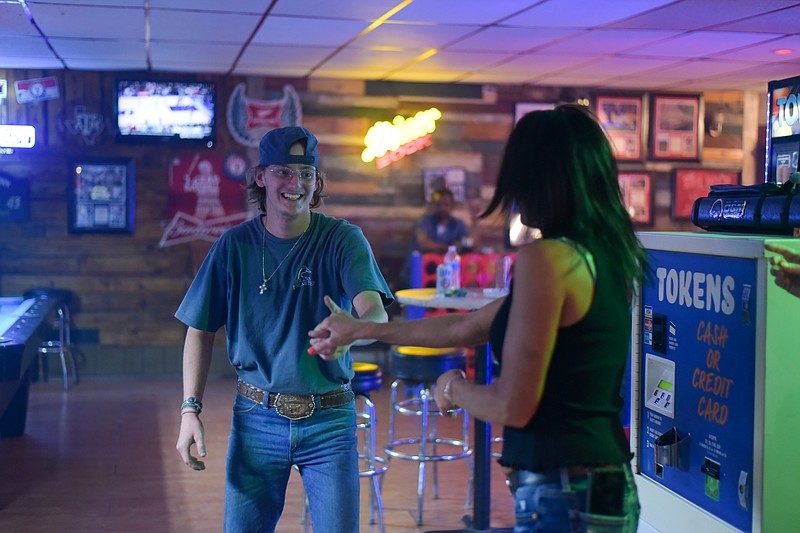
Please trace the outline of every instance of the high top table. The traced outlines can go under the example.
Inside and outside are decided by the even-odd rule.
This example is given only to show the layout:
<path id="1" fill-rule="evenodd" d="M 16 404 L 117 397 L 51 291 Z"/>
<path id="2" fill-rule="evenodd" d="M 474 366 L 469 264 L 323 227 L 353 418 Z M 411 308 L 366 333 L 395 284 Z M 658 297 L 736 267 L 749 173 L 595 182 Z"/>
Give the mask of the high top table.
<path id="1" fill-rule="evenodd" d="M 490 484 L 491 450 L 491 425 L 474 417 L 474 442 L 473 455 L 474 461 L 473 484 L 473 515 L 471 521 L 465 516 L 465 521 L 472 530 L 483 531 L 490 530 L 490 508 L 491 488 Z M 402 304 L 431 308 L 465 310 L 470 311 L 478 309 L 505 295 L 504 292 L 479 289 L 467 289 L 466 296 L 447 296 L 439 295 L 434 288 L 421 288 L 399 290 L 395 292 L 396 300 Z M 491 350 L 488 344 L 476 346 L 475 383 L 488 385 L 492 380 L 492 359 Z"/>

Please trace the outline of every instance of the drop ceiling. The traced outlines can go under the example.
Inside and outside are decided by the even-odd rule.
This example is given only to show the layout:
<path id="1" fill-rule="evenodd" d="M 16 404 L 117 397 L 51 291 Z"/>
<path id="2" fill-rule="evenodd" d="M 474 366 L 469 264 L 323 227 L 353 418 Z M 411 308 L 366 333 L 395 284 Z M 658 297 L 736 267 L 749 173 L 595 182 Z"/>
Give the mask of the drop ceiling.
<path id="1" fill-rule="evenodd" d="M 452 83 L 496 83 L 654 90 L 733 90 L 765 92 L 768 81 L 800 74 L 800 2 L 783 0 L 239 0 L 0 0 L 0 68 L 142 71 Z"/>

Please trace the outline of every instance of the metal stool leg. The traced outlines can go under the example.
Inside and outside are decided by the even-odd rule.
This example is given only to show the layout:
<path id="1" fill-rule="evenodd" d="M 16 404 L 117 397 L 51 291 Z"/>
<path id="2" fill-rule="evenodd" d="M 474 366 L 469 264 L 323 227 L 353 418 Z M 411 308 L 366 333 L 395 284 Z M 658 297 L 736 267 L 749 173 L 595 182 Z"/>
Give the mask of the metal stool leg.
<path id="1" fill-rule="evenodd" d="M 368 421 L 364 436 L 365 440 L 364 455 L 367 462 L 367 470 L 364 475 L 370 477 L 372 482 L 370 486 L 370 524 L 376 524 L 376 517 L 381 532 L 385 531 L 383 507 L 380 482 L 385 469 L 378 460 L 376 450 L 376 442 L 375 411 L 374 404 L 368 396 L 364 394 L 363 398 L 364 408 L 364 417 Z"/>
<path id="2" fill-rule="evenodd" d="M 419 461 L 417 495 L 418 495 L 417 518 L 416 526 L 421 526 L 423 522 L 423 509 L 426 463 L 424 459 L 427 455 L 428 427 L 429 389 L 423 386 L 420 388 L 421 410 L 421 419 L 420 456 L 422 460 Z"/>
<path id="3" fill-rule="evenodd" d="M 431 455 L 436 456 L 437 454 L 438 432 L 438 418 L 434 412 L 434 416 L 430 418 L 430 424 L 431 428 L 430 433 L 430 441 L 432 444 L 432 450 Z M 432 486 L 433 492 L 432 499 L 439 499 L 438 472 L 438 461 L 434 461 L 432 466 L 433 470 L 432 477 Z M 434 396 L 433 389 L 429 389 L 429 397 L 433 398 Z"/>
<path id="4" fill-rule="evenodd" d="M 71 340 L 71 320 L 69 307 L 64 304 L 62 313 L 63 335 L 60 335 L 62 342 L 62 347 L 65 351 L 62 360 L 66 357 L 68 359 L 71 366 L 73 380 L 75 384 L 79 383 L 79 378 Z M 62 361 L 62 370 L 66 376 L 66 363 Z"/>

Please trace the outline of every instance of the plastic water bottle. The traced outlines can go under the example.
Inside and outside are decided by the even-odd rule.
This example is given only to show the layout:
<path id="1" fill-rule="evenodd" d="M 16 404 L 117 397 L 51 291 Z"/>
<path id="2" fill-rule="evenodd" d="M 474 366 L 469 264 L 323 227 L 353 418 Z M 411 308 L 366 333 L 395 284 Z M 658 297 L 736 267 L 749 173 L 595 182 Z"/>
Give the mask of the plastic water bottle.
<path id="1" fill-rule="evenodd" d="M 451 272 L 450 290 L 457 290 L 461 288 L 460 281 L 460 272 L 461 258 L 458 253 L 455 245 L 450 245 L 444 257 L 444 265 L 449 265 Z"/>

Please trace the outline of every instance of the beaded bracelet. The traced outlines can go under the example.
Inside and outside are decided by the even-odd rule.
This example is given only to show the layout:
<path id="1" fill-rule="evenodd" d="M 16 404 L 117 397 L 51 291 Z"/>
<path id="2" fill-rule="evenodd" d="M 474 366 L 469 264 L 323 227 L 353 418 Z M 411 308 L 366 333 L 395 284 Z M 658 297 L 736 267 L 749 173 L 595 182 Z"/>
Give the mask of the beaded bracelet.
<path id="1" fill-rule="evenodd" d="M 202 412 L 203 406 L 202 402 L 195 397 L 192 396 L 187 398 L 182 402 L 180 410 L 182 415 L 184 410 L 190 409 L 199 414 Z"/>

